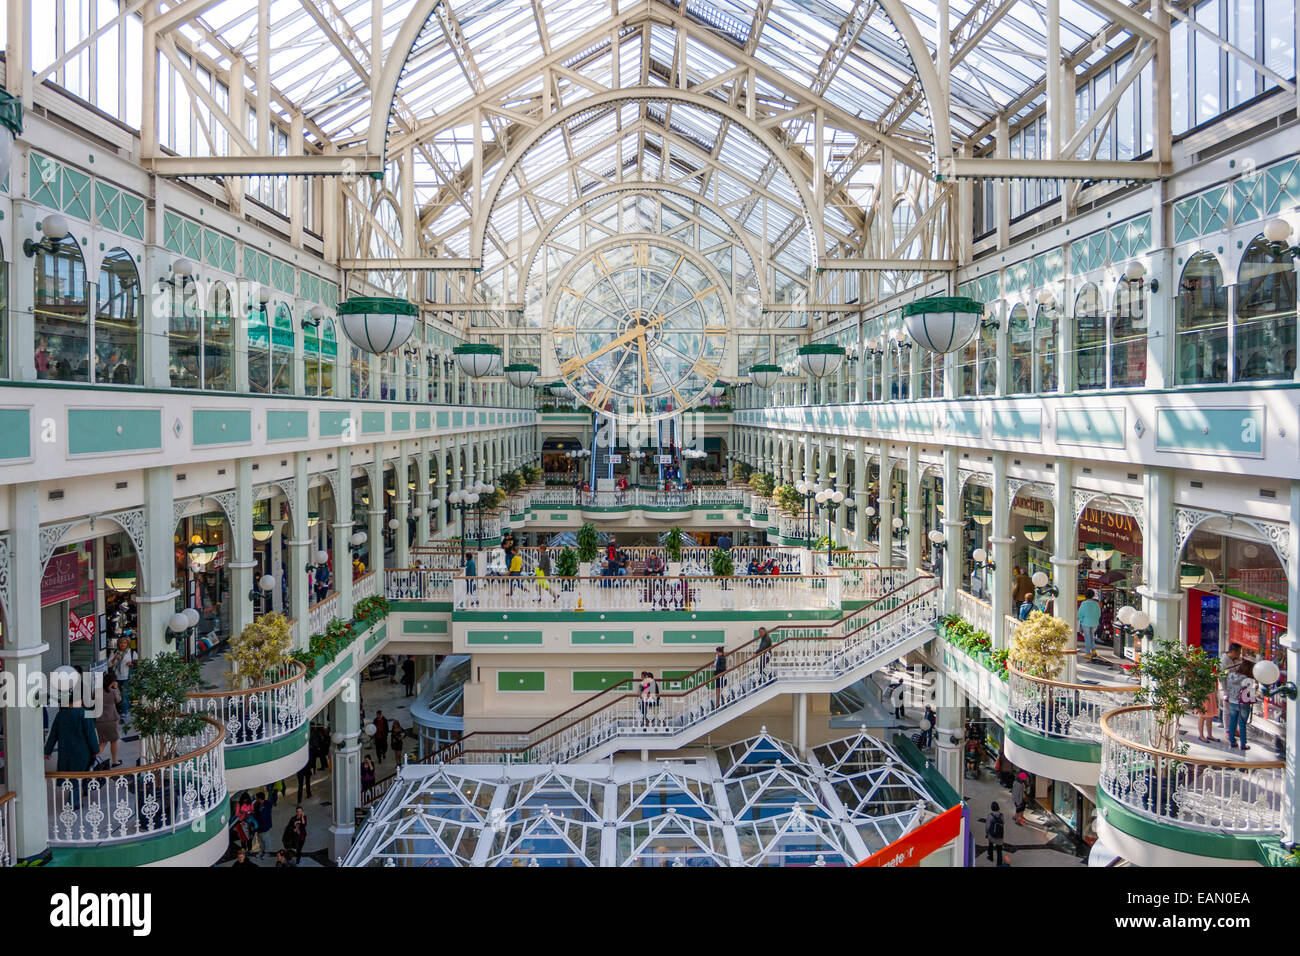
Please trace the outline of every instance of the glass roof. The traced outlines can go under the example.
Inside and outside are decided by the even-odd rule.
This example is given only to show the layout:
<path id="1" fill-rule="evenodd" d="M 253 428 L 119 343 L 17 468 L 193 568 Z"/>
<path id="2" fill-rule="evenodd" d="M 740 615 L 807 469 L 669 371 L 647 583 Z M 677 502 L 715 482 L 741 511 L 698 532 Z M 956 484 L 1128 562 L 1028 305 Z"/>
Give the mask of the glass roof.
<path id="1" fill-rule="evenodd" d="M 629 757 L 599 764 L 537 765 L 408 765 L 400 768 L 397 782 L 371 811 L 343 865 L 352 866 L 851 866 L 944 810 L 928 795 L 921 780 L 887 744 L 862 733 L 813 749 L 807 761 L 798 760 L 791 745 L 765 733 L 724 748 L 645 763 Z"/>

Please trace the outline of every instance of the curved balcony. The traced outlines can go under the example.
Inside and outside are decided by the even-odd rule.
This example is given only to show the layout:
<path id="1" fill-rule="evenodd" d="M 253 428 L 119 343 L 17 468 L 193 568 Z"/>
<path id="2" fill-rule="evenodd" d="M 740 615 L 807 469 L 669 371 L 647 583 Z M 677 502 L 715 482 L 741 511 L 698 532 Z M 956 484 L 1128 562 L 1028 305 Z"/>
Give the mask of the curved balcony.
<path id="1" fill-rule="evenodd" d="M 1261 843 L 1274 843 L 1281 832 L 1285 784 L 1285 763 L 1277 760 L 1228 760 L 1191 753 L 1178 753 L 1151 746 L 1156 722 L 1150 706 L 1125 706 L 1102 716 L 1100 724 L 1104 737 L 1097 795 L 1099 836 L 1120 855 L 1140 866 L 1212 865 L 1251 865 L 1257 862 Z"/>
<path id="2" fill-rule="evenodd" d="M 243 690 L 199 692 L 188 694 L 187 706 L 190 711 L 220 722 L 225 726 L 225 761 L 227 781 L 231 790 L 249 789 L 285 777 L 301 768 L 307 757 L 308 735 L 305 695 L 307 667 L 299 661 L 289 661 L 267 674 L 264 684 Z"/>
<path id="3" fill-rule="evenodd" d="M 1094 786 L 1098 783 L 1103 737 L 1101 722 L 1106 713 L 1132 704 L 1139 686 L 1135 684 L 1103 685 L 1065 682 L 1032 676 L 1010 665 L 1008 671 L 1009 719 L 1006 726 L 1007 759 L 1033 773 L 1086 786 Z"/>
<path id="4" fill-rule="evenodd" d="M 49 813 L 49 841 L 59 861 L 71 865 L 117 866 L 159 864 L 193 866 L 212 865 L 225 851 L 229 842 L 225 828 L 228 796 L 224 760 L 226 729 L 219 720 L 204 715 L 205 728 L 193 737 L 180 740 L 178 756 L 151 764 L 100 771 L 45 773 Z"/>

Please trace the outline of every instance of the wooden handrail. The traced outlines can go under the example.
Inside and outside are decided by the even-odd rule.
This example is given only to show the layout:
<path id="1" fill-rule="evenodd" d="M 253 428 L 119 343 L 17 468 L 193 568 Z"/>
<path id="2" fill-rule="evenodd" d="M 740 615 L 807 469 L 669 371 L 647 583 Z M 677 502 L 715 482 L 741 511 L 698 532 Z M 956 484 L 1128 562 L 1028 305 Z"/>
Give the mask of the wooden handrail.
<path id="1" fill-rule="evenodd" d="M 1031 682 L 1064 689 L 1124 693 L 1135 692 L 1140 689 L 1140 684 L 1109 685 L 1068 683 L 1031 675 L 1018 669 L 1008 661 L 1008 671 Z"/>
<path id="2" fill-rule="evenodd" d="M 0 794 L 0 807 L 3 807 L 7 803 L 17 798 L 17 793 L 14 791 L 8 791 Z"/>
<path id="3" fill-rule="evenodd" d="M 299 661 L 291 659 L 286 661 L 297 673 L 275 682 L 240 690 L 212 691 L 201 691 L 187 693 L 186 697 L 193 699 L 214 699 L 228 697 L 245 696 L 286 686 L 304 677 L 307 670 L 306 665 Z"/>
<path id="4" fill-rule="evenodd" d="M 45 771 L 45 779 L 85 779 L 109 777 L 124 777 L 148 772 L 152 772 L 196 758 L 222 745 L 226 736 L 226 726 L 220 721 L 200 714 L 201 720 L 215 728 L 217 732 L 212 741 L 191 752 L 151 764 L 117 769 L 108 769 L 101 771 Z"/>
<path id="5" fill-rule="evenodd" d="M 1204 766 L 1238 770 L 1247 769 L 1272 769 L 1285 767 L 1285 761 L 1262 761 L 1220 760 L 1177 753 L 1133 742 L 1111 729 L 1109 720 L 1122 714 L 1140 711 L 1154 711 L 1150 705 L 1130 705 L 1107 712 L 1100 718 L 1100 725 L 1103 731 L 1109 738 L 1123 746 L 1165 759 Z"/>

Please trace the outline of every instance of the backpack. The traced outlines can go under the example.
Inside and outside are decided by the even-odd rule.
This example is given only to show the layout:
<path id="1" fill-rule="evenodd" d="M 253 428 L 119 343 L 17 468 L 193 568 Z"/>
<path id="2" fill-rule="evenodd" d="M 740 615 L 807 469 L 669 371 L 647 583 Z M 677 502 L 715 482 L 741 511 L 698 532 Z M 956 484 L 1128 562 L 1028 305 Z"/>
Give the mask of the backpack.
<path id="1" fill-rule="evenodd" d="M 1004 835 L 1004 823 L 1001 814 L 991 814 L 988 819 L 987 834 L 990 839 L 1002 839 Z"/>

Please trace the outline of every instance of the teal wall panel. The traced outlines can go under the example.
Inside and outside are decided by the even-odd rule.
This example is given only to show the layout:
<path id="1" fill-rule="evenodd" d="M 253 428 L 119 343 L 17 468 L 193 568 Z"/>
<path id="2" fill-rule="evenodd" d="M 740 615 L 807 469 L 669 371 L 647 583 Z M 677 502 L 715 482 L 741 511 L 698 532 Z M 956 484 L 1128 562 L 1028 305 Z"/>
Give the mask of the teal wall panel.
<path id="1" fill-rule="evenodd" d="M 350 420 L 350 411 L 328 411 L 322 410 L 319 414 L 319 430 L 321 438 L 341 436 Z"/>
<path id="2" fill-rule="evenodd" d="M 236 443 L 247 443 L 251 441 L 251 411 L 246 409 L 216 410 L 194 409 L 192 413 L 193 446 L 218 445 Z"/>
<path id="3" fill-rule="evenodd" d="M 403 412 L 393 411 L 391 414 L 391 430 L 396 432 L 399 431 L 409 431 L 411 427 L 411 416 L 409 412 Z"/>
<path id="4" fill-rule="evenodd" d="M 68 422 L 68 446 L 70 454 L 77 455 L 137 451 L 156 451 L 162 448 L 162 414 L 160 409 L 116 409 L 69 409 L 67 414 Z"/>
<path id="5" fill-rule="evenodd" d="M 30 409 L 0 409 L 0 460 L 25 459 L 31 457 Z"/>
<path id="6" fill-rule="evenodd" d="M 382 434 L 386 431 L 385 413 L 381 411 L 376 412 L 363 412 L 362 416 L 361 429 L 363 434 Z"/>
<path id="7" fill-rule="evenodd" d="M 267 410 L 267 437 L 268 441 L 299 439 L 307 439 L 309 430 L 308 412 L 304 411 L 285 411 Z"/>
<path id="8" fill-rule="evenodd" d="M 1026 410 L 1010 410 L 1004 409 L 992 412 L 992 437 L 1005 440 L 1037 442 L 1041 440 L 1041 413 L 1040 409 Z"/>
<path id="9" fill-rule="evenodd" d="M 977 409 L 971 408 L 960 408 L 947 411 L 947 430 L 951 435 L 961 437 L 980 437 L 981 433 L 979 415 Z"/>
<path id="10" fill-rule="evenodd" d="M 663 635 L 663 644 L 683 644 L 704 647 L 711 647 L 724 644 L 726 635 L 725 630 L 711 630 L 698 629 L 694 630 L 664 630 Z"/>
<path id="11" fill-rule="evenodd" d="M 466 643 L 470 646 L 520 646 L 524 645 L 537 646 L 543 644 L 543 633 L 539 631 L 523 631 L 475 630 L 466 632 Z"/>
<path id="12" fill-rule="evenodd" d="M 635 640 L 635 632 L 628 630 L 585 630 L 571 632 L 570 644 L 575 645 L 607 646 L 612 645 L 632 645 Z"/>
<path id="13" fill-rule="evenodd" d="M 415 412 L 415 428 L 418 430 L 428 430 L 431 426 L 431 413 L 426 411 Z"/>
<path id="14" fill-rule="evenodd" d="M 1102 445 L 1121 447 L 1125 444 L 1124 433 L 1125 413 L 1123 409 L 1058 409 L 1056 416 L 1056 437 L 1058 442 L 1069 444 Z"/>
<path id="15" fill-rule="evenodd" d="M 1215 453 L 1256 457 L 1263 457 L 1264 411 L 1262 407 L 1212 408 L 1203 407 L 1157 409 L 1156 414 L 1156 448 L 1162 451 L 1181 451 L 1210 454 Z"/>

